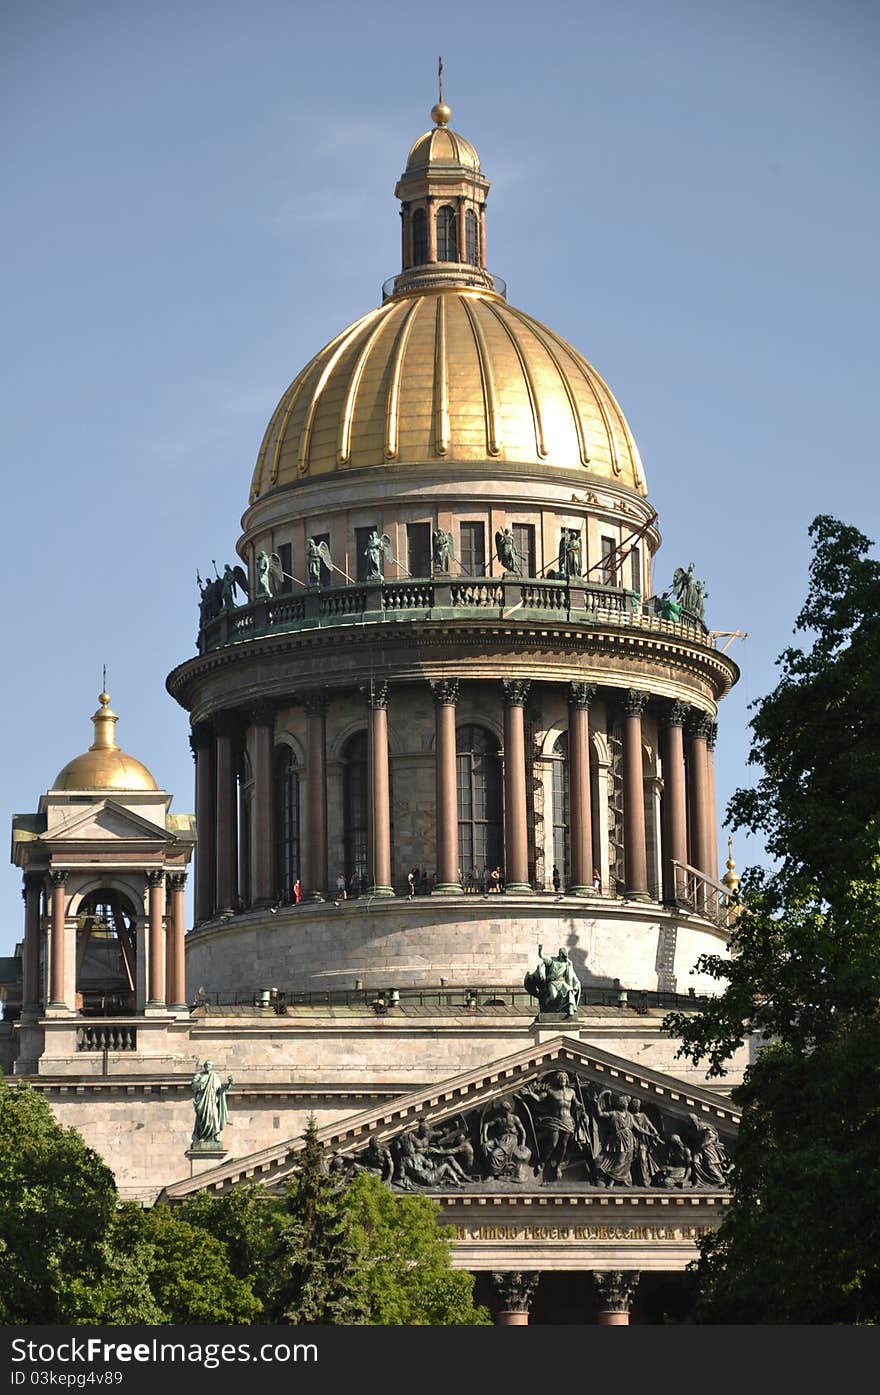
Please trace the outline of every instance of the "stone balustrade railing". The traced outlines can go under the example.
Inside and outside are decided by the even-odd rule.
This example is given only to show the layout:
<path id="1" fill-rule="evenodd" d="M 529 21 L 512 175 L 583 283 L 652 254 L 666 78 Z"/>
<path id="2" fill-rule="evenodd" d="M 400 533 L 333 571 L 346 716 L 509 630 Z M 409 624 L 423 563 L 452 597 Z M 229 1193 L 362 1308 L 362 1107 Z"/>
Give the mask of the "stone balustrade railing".
<path id="1" fill-rule="evenodd" d="M 126 1022 L 120 1023 L 103 1022 L 79 1026 L 76 1033 L 77 1052 L 93 1052 L 114 1051 L 135 1052 L 137 1048 L 137 1032 L 134 1026 Z"/>

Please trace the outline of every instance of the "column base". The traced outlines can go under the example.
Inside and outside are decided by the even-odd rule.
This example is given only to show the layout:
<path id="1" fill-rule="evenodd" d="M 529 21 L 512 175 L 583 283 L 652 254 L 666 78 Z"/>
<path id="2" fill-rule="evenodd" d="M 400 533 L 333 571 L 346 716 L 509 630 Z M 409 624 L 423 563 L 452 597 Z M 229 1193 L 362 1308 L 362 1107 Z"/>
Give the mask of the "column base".
<path id="1" fill-rule="evenodd" d="M 563 895 L 571 895 L 587 899 L 597 897 L 600 895 L 593 886 L 588 884 L 582 885 L 575 885 L 566 889 Z"/>
<path id="2" fill-rule="evenodd" d="M 509 883 L 505 883 L 504 890 L 507 893 L 530 893 L 533 889 L 528 883 L 522 882 L 513 882 Z"/>
<path id="3" fill-rule="evenodd" d="M 189 1015 L 190 1011 L 190 1006 L 186 1003 L 173 1003 L 167 1007 L 167 1011 L 176 1015 L 180 1015 L 184 1014 Z"/>
<path id="4" fill-rule="evenodd" d="M 144 1011 L 144 1016 L 167 1016 L 168 1010 L 164 1001 L 150 1000 L 145 1004 Z"/>
<path id="5" fill-rule="evenodd" d="M 45 1017 L 56 1016 L 71 1016 L 76 1015 L 74 1011 L 68 1007 L 68 1005 L 62 1001 L 50 1001 L 47 1005 L 45 1012 Z"/>
<path id="6" fill-rule="evenodd" d="M 256 910 L 269 908 L 278 904 L 277 899 L 272 897 L 261 897 L 255 899 L 251 904 L 250 909 Z"/>
<path id="7" fill-rule="evenodd" d="M 628 889 L 624 891 L 624 899 L 642 902 L 651 902 L 653 899 L 648 891 L 638 890 L 630 890 Z"/>
<path id="8" fill-rule="evenodd" d="M 368 897 L 377 897 L 392 898 L 396 896 L 396 892 L 393 886 L 387 885 L 377 885 L 368 888 L 366 894 Z"/>
<path id="9" fill-rule="evenodd" d="M 326 899 L 325 895 L 317 891 L 309 893 L 304 899 L 311 903 L 324 903 Z"/>
<path id="10" fill-rule="evenodd" d="M 434 886 L 430 895 L 457 895 L 464 894 L 463 889 L 460 883 L 455 882 L 453 883 L 439 883 Z"/>

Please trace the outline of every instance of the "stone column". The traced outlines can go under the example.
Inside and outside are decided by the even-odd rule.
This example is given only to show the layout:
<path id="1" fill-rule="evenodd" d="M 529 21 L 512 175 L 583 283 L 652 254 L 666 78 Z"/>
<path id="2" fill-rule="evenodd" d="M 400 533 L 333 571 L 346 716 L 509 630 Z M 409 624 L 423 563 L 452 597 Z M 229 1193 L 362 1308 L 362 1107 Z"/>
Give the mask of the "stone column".
<path id="1" fill-rule="evenodd" d="M 718 727 L 717 722 L 710 722 L 707 735 L 707 841 L 709 856 L 709 876 L 718 881 L 718 862 L 717 819 L 714 752 L 717 739 Z"/>
<path id="2" fill-rule="evenodd" d="M 167 920 L 166 943 L 166 1006 L 173 1011 L 186 1010 L 185 963 L 185 894 L 186 872 L 173 872 L 168 875 L 167 884 L 170 894 L 170 904 Z"/>
<path id="3" fill-rule="evenodd" d="M 22 965 L 22 1019 L 32 1020 L 38 1017 L 41 997 L 40 972 L 40 914 L 43 880 L 43 874 L 28 873 L 24 875 L 23 895 L 25 906 L 25 924 Z"/>
<path id="4" fill-rule="evenodd" d="M 251 810 L 252 829 L 251 882 L 251 901 L 254 906 L 265 907 L 276 901 L 274 868 L 275 852 L 273 767 L 274 711 L 270 703 L 260 703 L 251 710 L 253 738 L 253 794 Z M 280 888 L 282 895 L 290 896 L 292 888 Z"/>
<path id="5" fill-rule="evenodd" d="M 676 887 L 673 862 L 686 863 L 688 859 L 683 737 L 683 728 L 687 712 L 686 704 L 673 700 L 661 709 L 661 723 L 663 740 L 662 761 L 664 786 L 663 801 L 663 895 L 666 902 L 672 904 L 676 899 Z"/>
<path id="6" fill-rule="evenodd" d="M 648 900 L 646 833 L 645 829 L 642 730 L 641 719 L 648 701 L 648 694 L 634 689 L 629 689 L 624 697 L 623 748 L 624 840 L 626 896 Z"/>
<path id="7" fill-rule="evenodd" d="M 505 858 L 504 884 L 507 891 L 520 892 L 529 890 L 525 747 L 524 710 L 530 686 L 530 680 L 502 680 L 504 699 L 504 806 Z"/>
<path id="8" fill-rule="evenodd" d="M 324 694 L 314 694 L 304 701 L 307 721 L 307 787 L 306 826 L 308 857 L 306 873 L 306 891 L 311 900 L 322 901 L 327 891 L 327 786 L 326 763 L 326 720 L 327 702 Z"/>
<path id="9" fill-rule="evenodd" d="M 213 731 L 206 723 L 194 728 L 189 738 L 196 765 L 196 827 L 197 831 L 195 913 L 194 917 L 196 925 L 210 919 L 214 914 L 216 874 L 216 763 Z"/>
<path id="10" fill-rule="evenodd" d="M 155 869 L 147 872 L 148 891 L 148 923 L 149 943 L 147 1008 L 165 1007 L 165 979 L 163 922 L 164 900 L 164 871 Z"/>
<path id="11" fill-rule="evenodd" d="M 492 1288 L 495 1299 L 495 1325 L 528 1325 L 530 1308 L 540 1277 L 539 1273 L 532 1272 L 510 1271 L 512 1272 L 492 1272 L 491 1277 Z"/>
<path id="12" fill-rule="evenodd" d="M 480 209 L 480 261 L 481 267 L 485 270 L 487 266 L 486 251 L 486 209 L 484 203 Z"/>
<path id="13" fill-rule="evenodd" d="M 408 204 L 404 202 L 401 207 L 400 211 L 401 225 L 401 267 L 404 271 L 409 268 L 410 264 L 409 249 L 409 231 Z"/>
<path id="14" fill-rule="evenodd" d="M 426 225 L 429 263 L 436 263 L 437 257 L 436 216 L 433 198 L 427 198 L 426 203 Z"/>
<path id="15" fill-rule="evenodd" d="M 594 1272 L 593 1277 L 599 1300 L 598 1325 L 629 1325 L 631 1305 L 640 1277 L 639 1272 L 629 1271 L 610 1271 L 606 1272 Z"/>
<path id="16" fill-rule="evenodd" d="M 459 198 L 457 211 L 458 215 L 458 226 L 459 262 L 464 262 L 467 260 L 466 253 L 466 202 L 464 198 Z"/>
<path id="17" fill-rule="evenodd" d="M 368 746 L 370 793 L 368 812 L 370 895 L 394 896 L 391 878 L 390 809 L 390 787 L 388 741 L 388 698 L 387 685 L 383 683 L 372 686 L 368 694 Z"/>
<path id="18" fill-rule="evenodd" d="M 65 1010 L 71 1007 L 67 1002 L 65 996 L 65 931 L 66 903 L 65 884 L 69 874 L 64 870 L 53 870 L 50 874 L 52 891 L 51 946 L 50 980 L 48 1008 L 54 1010 Z"/>
<path id="19" fill-rule="evenodd" d="M 710 860 L 707 831 L 709 826 L 709 796 L 707 740 L 712 720 L 703 712 L 692 708 L 688 724 L 688 750 L 687 775 L 690 833 L 691 840 L 689 862 L 701 872 L 709 876 Z"/>
<path id="20" fill-rule="evenodd" d="M 459 693 L 459 680 L 451 679 L 432 683 L 435 711 L 436 805 L 436 869 L 434 893 L 458 894 L 463 891 L 459 879 L 457 776 L 456 751 L 456 705 Z"/>
<path id="21" fill-rule="evenodd" d="M 595 686 L 584 683 L 571 683 L 568 710 L 569 719 L 568 752 L 570 845 L 571 849 L 570 891 L 577 895 L 591 895 L 593 891 L 593 865 L 590 766 L 589 707 L 595 695 Z"/>
<path id="22" fill-rule="evenodd" d="M 237 909 L 238 895 L 238 865 L 236 751 L 238 724 L 233 714 L 221 714 L 216 723 L 216 852 L 215 909 L 216 914 L 231 913 Z"/>

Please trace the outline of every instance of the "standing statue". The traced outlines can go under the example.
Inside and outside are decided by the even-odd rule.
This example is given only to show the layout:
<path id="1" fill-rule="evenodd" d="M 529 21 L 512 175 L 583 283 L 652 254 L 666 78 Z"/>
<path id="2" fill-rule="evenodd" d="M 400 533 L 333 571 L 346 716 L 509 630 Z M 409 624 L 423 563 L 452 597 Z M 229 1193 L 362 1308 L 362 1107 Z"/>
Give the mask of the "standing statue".
<path id="1" fill-rule="evenodd" d="M 636 1146 L 633 1117 L 629 1110 L 630 1098 L 625 1095 L 612 1095 L 610 1091 L 602 1091 L 596 1102 L 596 1111 L 600 1123 L 602 1136 L 600 1145 L 595 1161 L 597 1176 L 610 1188 L 615 1182 L 625 1186 L 632 1185 L 632 1167 Z"/>
<path id="2" fill-rule="evenodd" d="M 221 1133 L 228 1119 L 227 1093 L 233 1082 L 231 1075 L 223 1085 L 210 1060 L 205 1060 L 202 1070 L 193 1076 L 191 1083 L 194 1099 L 195 1122 L 190 1145 L 221 1145 Z"/>
<path id="3" fill-rule="evenodd" d="M 452 549 L 452 534 L 438 527 L 433 530 L 432 537 L 432 551 L 434 572 L 438 574 L 448 574 L 450 561 L 453 554 Z"/>
<path id="4" fill-rule="evenodd" d="M 525 1127 L 516 1113 L 511 1098 L 505 1098 L 491 1106 L 485 1112 L 480 1123 L 480 1148 L 490 1175 L 496 1178 L 505 1177 L 524 1182 L 529 1171 L 530 1154 Z"/>
<path id="5" fill-rule="evenodd" d="M 259 551 L 256 556 L 256 599 L 272 598 L 280 588 L 284 576 L 279 557 L 274 553 L 270 555 L 263 551 Z"/>
<path id="6" fill-rule="evenodd" d="M 390 540 L 386 535 L 379 535 L 377 528 L 372 528 L 364 553 L 367 563 L 367 580 L 381 580 L 383 576 L 382 563 L 385 557 L 390 559 L 392 554 Z"/>
<path id="7" fill-rule="evenodd" d="M 705 583 L 695 578 L 693 561 L 686 570 L 678 566 L 673 575 L 672 592 L 681 609 L 703 620 L 705 611 L 705 601 L 709 594 L 705 587 Z"/>
<path id="8" fill-rule="evenodd" d="M 581 986 L 565 947 L 560 947 L 555 957 L 543 955 L 543 945 L 538 945 L 539 965 L 524 977 L 524 987 L 530 995 L 537 998 L 540 1014 L 559 1014 L 576 1018 L 580 999 Z"/>
<path id="9" fill-rule="evenodd" d="M 696 1135 L 692 1150 L 692 1177 L 695 1185 L 703 1185 L 726 1186 L 730 1163 L 717 1131 L 710 1122 L 693 1114 L 688 1114 Z"/>
<path id="10" fill-rule="evenodd" d="M 680 621 L 681 615 L 681 604 L 668 593 L 664 593 L 659 600 L 659 610 L 661 618 L 676 622 Z"/>
<path id="11" fill-rule="evenodd" d="M 573 1142 L 589 1150 L 589 1124 L 584 1106 L 578 1098 L 566 1071 L 557 1071 L 540 1080 L 534 1087 L 527 1086 L 520 1090 L 517 1097 L 525 1104 L 532 1103 L 535 1107 L 537 1117 L 535 1122 L 540 1163 L 545 1167 L 548 1181 L 558 1180 L 562 1175 L 569 1146 Z"/>
<path id="12" fill-rule="evenodd" d="M 562 577 L 569 578 L 582 575 L 581 546 L 581 536 L 579 531 L 575 529 L 563 529 L 559 557 L 559 570 Z"/>
<path id="13" fill-rule="evenodd" d="M 238 564 L 233 568 L 227 562 L 220 580 L 220 589 L 223 609 L 228 610 L 235 608 L 235 594 L 236 588 L 240 589 L 246 598 L 248 594 L 247 578 L 242 568 Z"/>
<path id="14" fill-rule="evenodd" d="M 209 578 L 203 582 L 201 577 L 197 570 L 197 583 L 200 591 L 199 612 L 199 618 L 200 628 L 204 628 L 214 617 L 214 582 Z"/>
<path id="15" fill-rule="evenodd" d="M 630 1110 L 635 1141 L 635 1150 L 633 1162 L 633 1185 L 649 1187 L 656 1168 L 654 1157 L 655 1153 L 662 1145 L 662 1137 L 650 1119 L 642 1110 L 640 1099 L 633 1098 L 630 1102 Z"/>
<path id="16" fill-rule="evenodd" d="M 307 547 L 307 568 L 308 586 L 313 587 L 321 586 L 321 573 L 322 563 L 328 571 L 332 571 L 332 560 L 330 550 L 327 543 L 310 536 Z"/>
<path id="17" fill-rule="evenodd" d="M 495 535 L 496 553 L 505 573 L 519 575 L 519 555 L 510 527 L 506 527 L 502 530 L 496 531 Z"/>

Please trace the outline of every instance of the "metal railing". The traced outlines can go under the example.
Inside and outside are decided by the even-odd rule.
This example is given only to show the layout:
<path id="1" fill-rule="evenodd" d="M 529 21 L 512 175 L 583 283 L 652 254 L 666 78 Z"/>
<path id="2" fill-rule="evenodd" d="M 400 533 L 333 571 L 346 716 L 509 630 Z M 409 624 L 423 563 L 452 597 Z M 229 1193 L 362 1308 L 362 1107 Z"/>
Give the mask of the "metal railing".
<path id="1" fill-rule="evenodd" d="M 715 641 L 702 621 L 685 616 L 674 622 L 658 615 L 654 598 L 644 600 L 634 591 L 575 578 L 567 580 L 457 576 L 395 580 L 380 579 L 333 587 L 315 587 L 273 598 L 264 598 L 223 612 L 204 626 L 199 634 L 199 653 L 254 639 L 267 634 L 356 623 L 380 623 L 389 618 L 430 620 L 494 614 L 500 620 L 551 617 L 575 623 L 629 629 L 678 637 L 715 647 Z"/>
<path id="2" fill-rule="evenodd" d="M 672 860 L 676 903 L 709 920 L 720 928 L 731 929 L 741 908 L 728 887 L 691 865 Z"/>
<path id="3" fill-rule="evenodd" d="M 408 268 L 384 281 L 381 290 L 383 303 L 398 293 L 445 286 L 455 287 L 465 285 L 473 289 L 490 290 L 506 299 L 507 293 L 507 284 L 505 279 L 467 261 L 439 262 L 432 263 L 425 262 Z"/>
<path id="4" fill-rule="evenodd" d="M 201 989 L 191 1007 L 250 1007 L 280 1011 L 293 1007 L 372 1007 L 378 996 L 383 996 L 390 1006 L 466 1010 L 487 1007 L 510 1007 L 537 1013 L 537 1002 L 521 987 L 503 985 L 475 988 L 466 987 L 429 989 L 416 987 L 320 990 L 286 990 L 277 988 L 226 993 L 209 992 Z M 617 983 L 606 986 L 582 986 L 580 1005 L 626 1008 L 639 1013 L 653 1009 L 682 1009 L 706 1001 L 705 997 L 622 987 Z"/>

